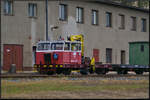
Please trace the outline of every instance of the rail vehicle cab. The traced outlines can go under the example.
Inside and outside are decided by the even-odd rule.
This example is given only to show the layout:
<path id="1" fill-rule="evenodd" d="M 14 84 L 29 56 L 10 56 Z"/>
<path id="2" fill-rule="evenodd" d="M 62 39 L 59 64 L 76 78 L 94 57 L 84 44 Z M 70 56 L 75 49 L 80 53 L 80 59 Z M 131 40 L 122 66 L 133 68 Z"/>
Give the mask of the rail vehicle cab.
<path id="1" fill-rule="evenodd" d="M 81 64 L 81 42 L 75 41 L 76 42 L 68 41 L 56 41 L 52 42 L 48 41 L 41 41 L 37 43 L 36 56 L 36 64 L 39 65 L 57 65 L 62 64 L 60 65 L 67 64 Z"/>

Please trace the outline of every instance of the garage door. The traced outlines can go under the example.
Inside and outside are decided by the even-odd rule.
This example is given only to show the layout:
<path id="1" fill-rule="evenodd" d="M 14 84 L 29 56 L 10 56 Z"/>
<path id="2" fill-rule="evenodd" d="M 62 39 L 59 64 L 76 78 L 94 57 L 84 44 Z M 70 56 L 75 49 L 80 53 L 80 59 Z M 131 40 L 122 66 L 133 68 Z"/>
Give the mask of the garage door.
<path id="1" fill-rule="evenodd" d="M 4 53 L 3 58 L 3 70 L 7 70 L 7 72 L 10 68 L 11 64 L 16 64 L 16 69 L 17 71 L 22 70 L 23 66 L 23 46 L 21 45 L 8 44 L 4 44 L 4 51 L 3 55 Z"/>

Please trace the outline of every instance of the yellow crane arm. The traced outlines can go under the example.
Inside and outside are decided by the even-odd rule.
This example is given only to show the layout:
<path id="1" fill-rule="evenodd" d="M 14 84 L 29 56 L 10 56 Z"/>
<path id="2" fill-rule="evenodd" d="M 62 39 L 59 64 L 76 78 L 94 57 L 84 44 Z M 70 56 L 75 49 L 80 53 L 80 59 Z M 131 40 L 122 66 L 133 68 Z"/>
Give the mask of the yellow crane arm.
<path id="1" fill-rule="evenodd" d="M 84 37 L 81 33 L 80 35 L 71 35 L 70 38 L 71 41 L 80 41 L 81 43 L 81 55 L 84 56 Z"/>

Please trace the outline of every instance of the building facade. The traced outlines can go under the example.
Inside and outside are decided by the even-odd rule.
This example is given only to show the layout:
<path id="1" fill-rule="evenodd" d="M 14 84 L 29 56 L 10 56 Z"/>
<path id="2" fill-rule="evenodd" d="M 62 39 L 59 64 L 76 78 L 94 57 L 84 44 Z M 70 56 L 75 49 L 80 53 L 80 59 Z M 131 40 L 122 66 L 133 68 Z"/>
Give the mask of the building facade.
<path id="1" fill-rule="evenodd" d="M 73 35 L 84 34 L 84 40 L 85 50 L 84 55 L 88 57 L 97 56 L 97 61 L 102 63 L 123 64 L 129 64 L 129 42 L 140 41 L 149 41 L 149 11 L 147 10 L 130 7 L 104 2 L 99 1 L 101 0 L 85 1 L 71 0 L 64 1 L 66 0 L 48 0 L 48 38 L 50 41 L 57 40 L 61 38 L 67 39 L 67 36 Z M 8 70 L 10 64 L 15 63 L 18 65 L 18 70 L 29 70 L 32 68 L 35 61 L 35 47 L 37 42 L 41 40 L 46 40 L 46 24 L 45 17 L 46 19 L 45 8 L 45 0 L 1 0 L 1 32 L 2 40 L 1 57 L 3 69 Z"/>

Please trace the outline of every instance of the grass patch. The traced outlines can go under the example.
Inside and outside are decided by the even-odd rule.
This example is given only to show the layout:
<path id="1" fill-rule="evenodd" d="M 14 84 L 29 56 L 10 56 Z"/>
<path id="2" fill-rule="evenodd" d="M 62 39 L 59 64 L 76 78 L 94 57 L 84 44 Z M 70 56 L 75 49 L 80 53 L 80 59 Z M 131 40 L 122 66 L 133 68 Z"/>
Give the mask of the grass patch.
<path id="1" fill-rule="evenodd" d="M 2 80 L 2 96 L 4 96 L 16 94 L 20 94 L 25 93 L 25 94 L 32 93 L 40 92 L 45 91 L 43 92 L 52 91 L 76 91 L 80 92 L 93 91 L 101 91 L 105 90 L 114 91 L 126 91 L 140 89 L 148 89 L 149 87 L 149 82 L 148 80 L 136 81 L 125 81 L 127 80 L 121 81 L 117 81 L 113 80 L 109 81 L 101 81 L 83 80 L 67 80 L 59 79 L 53 80 L 43 79 L 45 80 L 34 81 L 30 81 L 26 82 L 26 81 L 15 82 L 11 82 L 6 80 Z"/>

